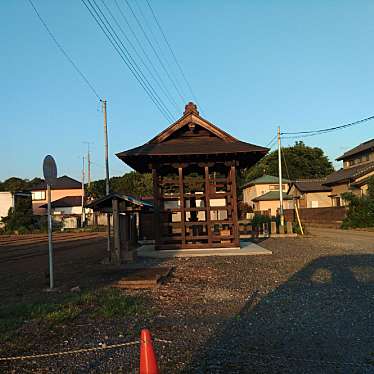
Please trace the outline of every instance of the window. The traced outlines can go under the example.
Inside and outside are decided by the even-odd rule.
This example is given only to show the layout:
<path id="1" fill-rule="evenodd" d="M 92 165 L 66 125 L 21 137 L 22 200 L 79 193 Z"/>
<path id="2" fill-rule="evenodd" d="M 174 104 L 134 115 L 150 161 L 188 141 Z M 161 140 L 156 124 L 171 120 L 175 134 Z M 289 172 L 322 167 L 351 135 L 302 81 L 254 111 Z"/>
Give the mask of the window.
<path id="1" fill-rule="evenodd" d="M 269 185 L 269 190 L 277 190 L 278 192 L 279 188 L 279 184 L 275 184 L 273 185 Z M 282 190 L 286 190 L 286 185 L 284 184 L 282 184 Z"/>
<path id="2" fill-rule="evenodd" d="M 33 202 L 35 200 L 44 200 L 46 199 L 46 195 L 45 191 L 35 191 L 33 192 L 32 193 L 32 198 Z"/>

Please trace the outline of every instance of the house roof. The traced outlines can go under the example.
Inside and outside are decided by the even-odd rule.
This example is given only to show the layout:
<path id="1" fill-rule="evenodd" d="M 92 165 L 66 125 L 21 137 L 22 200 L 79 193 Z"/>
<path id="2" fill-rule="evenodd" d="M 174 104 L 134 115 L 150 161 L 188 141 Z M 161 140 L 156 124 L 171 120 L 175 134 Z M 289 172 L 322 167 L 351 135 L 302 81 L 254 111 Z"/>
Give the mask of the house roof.
<path id="1" fill-rule="evenodd" d="M 132 196 L 116 193 L 111 193 L 101 198 L 95 200 L 88 204 L 87 205 L 88 208 L 91 208 L 95 210 L 99 210 L 103 208 L 111 208 L 112 206 L 112 200 L 115 199 L 119 200 L 121 202 L 125 202 L 137 206 L 141 208 L 143 207 L 148 208 L 153 208 L 153 205 L 148 202 L 139 200 Z"/>
<path id="2" fill-rule="evenodd" d="M 251 200 L 255 202 L 258 201 L 279 201 L 280 196 L 279 191 L 270 191 L 260 196 L 254 198 L 254 199 Z M 283 200 L 291 200 L 294 198 L 283 191 L 282 196 L 283 196 Z"/>
<path id="3" fill-rule="evenodd" d="M 327 176 L 324 184 L 328 186 L 331 185 L 348 182 L 356 179 L 363 176 L 368 173 L 374 170 L 374 160 L 372 162 L 361 164 L 345 169 L 343 168 Z"/>
<path id="4" fill-rule="evenodd" d="M 371 139 L 351 149 L 346 152 L 341 156 L 339 156 L 336 160 L 338 161 L 343 160 L 350 157 L 363 152 L 366 151 L 370 150 L 374 151 L 374 139 Z"/>
<path id="5" fill-rule="evenodd" d="M 76 207 L 82 205 L 82 196 L 66 196 L 64 197 L 59 199 L 51 202 L 51 208 Z M 47 208 L 49 204 L 44 204 L 39 207 L 41 208 Z"/>
<path id="6" fill-rule="evenodd" d="M 120 159 L 136 170 L 142 172 L 149 170 L 149 163 L 153 160 L 163 158 L 169 159 L 173 158 L 176 162 L 187 157 L 199 156 L 205 159 L 214 159 L 214 155 L 231 156 L 235 153 L 235 158 L 243 166 L 251 166 L 264 156 L 268 152 L 268 148 L 263 147 L 240 141 L 200 116 L 195 104 L 188 103 L 181 118 L 160 133 L 155 137 L 143 145 L 117 154 Z"/>
<path id="7" fill-rule="evenodd" d="M 326 181 L 326 178 L 320 178 L 318 179 L 311 179 L 297 180 L 293 181 L 291 186 L 294 185 L 299 191 L 303 193 L 314 192 L 328 192 L 333 190 L 329 187 L 322 184 Z"/>
<path id="8" fill-rule="evenodd" d="M 81 189 L 82 187 L 82 183 L 68 176 L 64 175 L 64 176 L 58 178 L 57 177 L 55 182 L 51 185 L 51 188 L 55 190 L 58 189 Z M 30 188 L 31 191 L 40 190 L 44 190 L 47 188 L 47 184 L 44 180 L 43 182 Z"/>
<path id="9" fill-rule="evenodd" d="M 260 184 L 279 184 L 279 177 L 277 177 L 269 175 L 264 175 L 260 177 L 250 181 L 243 185 L 242 188 L 244 188 L 255 185 Z M 282 179 L 282 183 L 291 183 L 291 181 L 289 179 L 283 178 Z"/>

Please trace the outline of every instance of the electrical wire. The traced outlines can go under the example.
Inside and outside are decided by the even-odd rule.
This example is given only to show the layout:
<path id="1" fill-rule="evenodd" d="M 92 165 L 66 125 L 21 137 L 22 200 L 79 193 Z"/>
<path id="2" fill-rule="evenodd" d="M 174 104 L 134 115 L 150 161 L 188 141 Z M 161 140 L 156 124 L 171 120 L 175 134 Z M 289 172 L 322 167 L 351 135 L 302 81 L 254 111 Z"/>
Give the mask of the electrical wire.
<path id="1" fill-rule="evenodd" d="M 127 49 L 123 44 L 121 40 L 113 29 L 109 23 L 106 23 L 97 11 L 95 7 L 90 0 L 81 0 L 83 4 L 87 9 L 96 23 L 104 34 L 110 43 L 132 74 L 144 90 L 160 112 L 165 118 L 167 120 L 172 122 L 173 118 L 168 110 L 164 108 L 164 105 L 162 105 L 157 97 L 147 85 L 141 75 L 131 62 L 126 54 Z M 97 3 L 93 0 L 97 8 L 102 15 L 101 9 L 97 5 Z M 117 38 L 116 40 L 115 35 Z"/>
<path id="2" fill-rule="evenodd" d="M 174 88 L 184 104 L 185 104 L 185 99 L 170 74 L 154 46 L 152 42 L 145 31 L 145 30 L 136 14 L 128 0 L 125 0 L 125 1 L 136 21 L 144 36 L 154 53 L 162 68 L 171 82 Z"/>
<path id="3" fill-rule="evenodd" d="M 313 136 L 330 132 L 347 128 L 366 122 L 370 121 L 374 119 L 374 115 L 366 118 L 362 119 L 346 124 L 332 127 L 323 129 L 306 131 L 294 132 L 282 132 L 281 135 L 297 135 L 295 136 L 287 137 L 283 137 L 287 139 L 293 138 L 304 137 Z M 296 136 L 299 135 L 301 136 Z"/>
<path id="4" fill-rule="evenodd" d="M 97 91 L 92 84 L 85 75 L 78 67 L 66 51 L 58 41 L 44 20 L 35 6 L 32 0 L 28 0 L 30 4 L 37 16 L 43 26 L 53 41 L 60 51 L 65 57 L 84 81 L 94 95 L 100 100 L 100 97 Z"/>
<path id="5" fill-rule="evenodd" d="M 104 19 L 106 23 L 110 28 L 112 32 L 120 43 L 122 47 L 122 52 L 124 51 L 126 57 L 130 65 L 135 71 L 146 86 L 149 89 L 156 100 L 163 108 L 167 112 L 169 116 L 169 120 L 173 121 L 173 117 L 166 105 L 163 102 L 159 96 L 141 70 L 120 38 L 101 9 L 97 4 L 96 0 L 93 0 L 93 2 L 96 6 L 96 8 Z M 105 7 L 106 7 L 104 0 L 101 0 Z M 102 18 L 101 19 L 102 22 Z"/>
<path id="6" fill-rule="evenodd" d="M 146 63 L 132 42 L 126 34 L 124 30 L 115 17 L 113 13 L 103 0 L 101 0 L 104 6 L 117 26 L 128 43 L 134 51 L 141 63 L 147 71 L 159 88 L 163 93 L 170 103 L 170 104 L 174 106 L 178 114 L 179 113 L 179 109 L 177 104 L 163 83 L 161 79 L 157 80 L 155 76 Z M 125 20 L 127 22 L 126 18 L 119 6 L 117 0 L 115 0 L 115 4 L 121 15 Z M 152 66 L 152 61 L 149 60 L 149 62 Z"/>
<path id="7" fill-rule="evenodd" d="M 173 59 L 179 70 L 190 92 L 192 97 L 196 103 L 200 106 L 192 88 L 185 74 L 183 69 L 176 56 L 173 50 L 159 21 L 157 16 L 154 11 L 149 1 L 150 0 L 146 0 L 148 6 L 151 12 L 157 26 L 160 31 L 165 42 L 173 58 Z"/>
<path id="8" fill-rule="evenodd" d="M 142 43 L 134 31 L 128 19 L 122 9 L 117 0 L 114 0 L 116 6 L 121 16 L 125 22 L 132 35 L 149 64 L 154 72 L 155 76 L 149 72 L 154 80 L 158 82 L 159 87 L 161 86 L 164 94 L 169 100 L 169 102 L 172 102 L 179 114 L 180 109 L 162 79 L 158 71 L 154 65 L 142 44 Z M 131 43 L 138 56 L 140 57 L 132 43 Z M 142 58 L 141 61 L 145 61 Z M 144 62 L 142 63 L 146 66 Z"/>

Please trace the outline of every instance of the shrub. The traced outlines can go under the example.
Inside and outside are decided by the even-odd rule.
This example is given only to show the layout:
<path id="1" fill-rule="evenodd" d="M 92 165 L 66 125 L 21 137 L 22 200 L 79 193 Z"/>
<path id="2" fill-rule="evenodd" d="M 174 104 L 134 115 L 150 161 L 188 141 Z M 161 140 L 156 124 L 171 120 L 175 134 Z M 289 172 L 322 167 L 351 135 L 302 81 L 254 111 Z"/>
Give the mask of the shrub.
<path id="1" fill-rule="evenodd" d="M 374 177 L 370 177 L 368 181 L 368 193 L 365 195 L 360 197 L 355 195 L 351 193 L 345 193 L 341 195 L 343 199 L 348 202 L 348 210 L 346 218 L 344 219 L 341 227 L 345 229 L 352 228 L 357 228 L 374 227 Z"/>

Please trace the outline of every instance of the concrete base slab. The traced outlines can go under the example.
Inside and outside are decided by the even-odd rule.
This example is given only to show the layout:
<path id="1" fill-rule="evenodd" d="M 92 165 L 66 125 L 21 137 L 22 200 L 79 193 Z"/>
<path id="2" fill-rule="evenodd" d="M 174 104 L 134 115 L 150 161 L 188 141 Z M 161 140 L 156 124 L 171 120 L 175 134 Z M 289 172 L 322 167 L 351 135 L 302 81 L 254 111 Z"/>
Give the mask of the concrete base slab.
<path id="1" fill-rule="evenodd" d="M 139 257 L 160 258 L 189 257 L 217 256 L 240 256 L 263 255 L 270 255 L 273 253 L 269 250 L 265 249 L 258 245 L 254 243 L 246 242 L 241 242 L 241 246 L 234 248 L 217 248 L 195 249 L 162 250 L 156 251 L 153 245 L 144 245 L 138 248 L 137 251 Z"/>

